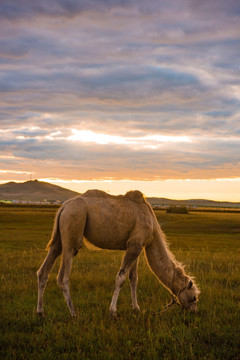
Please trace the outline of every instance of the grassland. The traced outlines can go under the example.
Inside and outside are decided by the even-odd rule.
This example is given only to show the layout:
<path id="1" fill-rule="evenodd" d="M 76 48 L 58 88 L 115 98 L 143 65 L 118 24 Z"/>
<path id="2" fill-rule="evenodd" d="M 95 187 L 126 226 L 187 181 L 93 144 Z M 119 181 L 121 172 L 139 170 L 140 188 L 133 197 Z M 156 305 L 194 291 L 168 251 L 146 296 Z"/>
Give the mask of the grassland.
<path id="1" fill-rule="evenodd" d="M 197 212 L 181 215 L 157 211 L 156 215 L 171 244 L 171 249 L 178 260 L 186 264 L 186 271 L 194 275 L 202 291 L 199 303 L 199 313 L 195 315 L 190 314 L 175 306 L 163 313 L 159 313 L 170 299 L 169 294 L 159 283 L 147 267 L 144 256 L 140 258 L 138 296 L 142 312 L 135 316 L 131 311 L 129 286 L 125 284 L 119 298 L 119 318 L 115 320 L 111 319 L 108 309 L 114 285 L 115 278 L 123 252 L 111 251 L 91 251 L 85 248 L 79 253 L 74 262 L 71 281 L 72 297 L 79 316 L 75 319 L 71 318 L 55 280 L 59 264 L 58 260 L 51 273 L 45 295 L 45 318 L 40 318 L 35 314 L 37 297 L 36 272 L 46 254 L 44 248 L 49 239 L 56 208 L 35 208 L 7 207 L 0 209 L 0 320 L 1 327 L 0 358 L 5 359 L 123 359 L 141 359 L 145 360 L 166 359 L 225 359 L 240 360 L 240 278 L 239 274 L 240 262 L 240 214 Z"/>

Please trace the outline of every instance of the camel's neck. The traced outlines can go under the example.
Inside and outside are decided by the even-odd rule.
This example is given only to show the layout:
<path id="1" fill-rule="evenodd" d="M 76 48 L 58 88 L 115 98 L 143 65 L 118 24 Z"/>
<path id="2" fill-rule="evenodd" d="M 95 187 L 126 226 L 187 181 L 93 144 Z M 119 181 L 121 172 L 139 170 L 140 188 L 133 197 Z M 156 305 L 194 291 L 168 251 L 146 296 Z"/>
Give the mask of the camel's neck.
<path id="1" fill-rule="evenodd" d="M 145 252 L 148 263 L 151 269 L 156 276 L 163 284 L 167 288 L 176 295 L 182 289 L 184 285 L 184 281 L 181 280 L 178 276 L 178 270 L 177 272 L 178 265 L 174 257 L 169 250 L 165 242 L 165 238 L 160 228 L 155 232 L 153 241 L 151 245 L 145 248 Z"/>

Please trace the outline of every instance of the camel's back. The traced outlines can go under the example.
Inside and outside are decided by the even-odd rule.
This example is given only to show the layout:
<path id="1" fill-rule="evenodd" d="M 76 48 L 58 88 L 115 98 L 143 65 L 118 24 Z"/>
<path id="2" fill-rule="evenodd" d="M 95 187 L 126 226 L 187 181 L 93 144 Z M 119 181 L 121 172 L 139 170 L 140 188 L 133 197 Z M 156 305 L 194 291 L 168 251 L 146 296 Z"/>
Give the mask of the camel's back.
<path id="1" fill-rule="evenodd" d="M 109 249 L 126 249 L 126 243 L 131 233 L 138 227 L 140 231 L 151 231 L 152 223 L 151 213 L 145 200 L 141 192 L 137 191 L 131 191 L 125 195 L 115 196 L 110 195 L 98 190 L 91 190 L 76 198 L 83 201 L 87 210 L 87 218 L 84 235 L 90 242 L 99 247 Z"/>

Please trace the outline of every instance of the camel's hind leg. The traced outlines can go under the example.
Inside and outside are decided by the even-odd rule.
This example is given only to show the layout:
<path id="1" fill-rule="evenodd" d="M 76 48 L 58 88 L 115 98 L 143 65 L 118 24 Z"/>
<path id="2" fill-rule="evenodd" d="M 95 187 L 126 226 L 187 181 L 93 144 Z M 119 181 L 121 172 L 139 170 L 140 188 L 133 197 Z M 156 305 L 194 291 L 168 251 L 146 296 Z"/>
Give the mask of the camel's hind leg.
<path id="1" fill-rule="evenodd" d="M 138 262 L 139 258 L 137 258 L 137 259 L 134 263 L 129 273 L 129 277 L 131 293 L 132 303 L 132 307 L 134 311 L 140 311 L 140 308 L 138 304 L 137 297 L 137 291 L 138 275 L 137 270 L 138 266 Z"/>
<path id="2" fill-rule="evenodd" d="M 38 283 L 38 294 L 37 313 L 41 315 L 45 314 L 44 313 L 43 304 L 43 297 L 46 284 L 48 277 L 49 274 L 56 259 L 61 253 L 61 246 L 58 246 L 58 244 L 50 247 L 48 254 L 45 259 L 43 263 L 37 273 Z"/>
<path id="3" fill-rule="evenodd" d="M 115 288 L 110 306 L 110 312 L 112 316 L 116 316 L 117 312 L 117 303 L 120 291 L 122 286 L 125 281 L 127 275 L 131 268 L 134 264 L 140 254 L 142 250 L 142 246 L 135 243 L 135 244 L 130 245 L 127 249 L 123 258 L 120 269 L 116 277 Z"/>
<path id="4" fill-rule="evenodd" d="M 77 204 L 76 203 L 75 208 L 71 204 L 71 209 L 67 209 L 67 211 L 61 216 L 60 223 L 60 227 L 62 242 L 62 260 L 60 268 L 57 279 L 58 284 L 62 291 L 71 315 L 76 316 L 73 304 L 71 298 L 69 286 L 70 280 L 70 274 L 72 266 L 74 256 L 76 256 L 83 243 L 83 237 L 86 220 L 86 210 L 83 203 L 81 202 Z"/>
<path id="5" fill-rule="evenodd" d="M 61 266 L 59 271 L 57 280 L 58 284 L 62 291 L 66 302 L 70 312 L 71 316 L 76 316 L 73 304 L 71 298 L 69 286 L 71 269 L 74 256 L 73 252 L 65 249 L 63 252 Z"/>

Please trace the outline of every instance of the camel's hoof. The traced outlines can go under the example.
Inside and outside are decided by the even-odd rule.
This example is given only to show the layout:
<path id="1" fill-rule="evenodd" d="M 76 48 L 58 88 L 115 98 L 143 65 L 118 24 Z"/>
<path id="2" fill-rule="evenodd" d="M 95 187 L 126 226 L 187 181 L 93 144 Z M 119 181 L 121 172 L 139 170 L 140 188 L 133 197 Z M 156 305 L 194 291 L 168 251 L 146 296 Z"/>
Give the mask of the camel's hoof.
<path id="1" fill-rule="evenodd" d="M 134 307 L 132 304 L 132 310 L 135 312 L 140 312 L 141 311 L 139 305 L 135 305 Z"/>
<path id="2" fill-rule="evenodd" d="M 110 311 L 111 318 L 113 319 L 117 319 L 117 312 L 115 311 Z"/>
<path id="3" fill-rule="evenodd" d="M 44 317 L 45 315 L 44 311 L 36 311 L 37 315 L 40 317 Z"/>
<path id="4" fill-rule="evenodd" d="M 136 315 L 140 314 L 141 311 L 139 307 L 136 307 L 132 309 L 133 313 Z"/>

